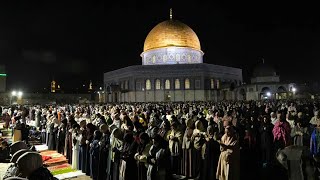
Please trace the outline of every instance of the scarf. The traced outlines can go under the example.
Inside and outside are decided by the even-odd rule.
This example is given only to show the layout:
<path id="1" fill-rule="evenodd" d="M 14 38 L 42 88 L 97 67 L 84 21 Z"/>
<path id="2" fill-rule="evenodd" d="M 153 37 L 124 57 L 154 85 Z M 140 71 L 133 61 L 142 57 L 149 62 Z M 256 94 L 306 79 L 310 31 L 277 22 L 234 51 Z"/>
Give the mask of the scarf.
<path id="1" fill-rule="evenodd" d="M 290 132 L 290 127 L 286 123 L 278 121 L 275 125 L 273 129 L 274 141 L 276 140 L 280 140 L 281 139 L 285 142 L 285 146 L 287 146 L 289 142 L 288 140 L 288 136 Z"/>

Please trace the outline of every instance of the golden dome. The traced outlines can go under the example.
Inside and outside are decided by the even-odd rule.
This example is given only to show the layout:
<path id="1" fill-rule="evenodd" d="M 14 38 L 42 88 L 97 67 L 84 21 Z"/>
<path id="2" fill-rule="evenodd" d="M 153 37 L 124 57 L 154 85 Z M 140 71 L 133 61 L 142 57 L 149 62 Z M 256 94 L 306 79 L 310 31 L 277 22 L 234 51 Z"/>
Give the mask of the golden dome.
<path id="1" fill-rule="evenodd" d="M 187 47 L 195 49 L 201 51 L 200 41 L 199 40 L 196 34 L 190 27 L 183 23 L 179 21 L 175 20 L 168 20 L 163 22 L 162 22 L 155 26 L 149 33 L 145 40 L 144 47 L 144 52 L 149 50 L 154 49 L 173 46 L 174 47 Z"/>

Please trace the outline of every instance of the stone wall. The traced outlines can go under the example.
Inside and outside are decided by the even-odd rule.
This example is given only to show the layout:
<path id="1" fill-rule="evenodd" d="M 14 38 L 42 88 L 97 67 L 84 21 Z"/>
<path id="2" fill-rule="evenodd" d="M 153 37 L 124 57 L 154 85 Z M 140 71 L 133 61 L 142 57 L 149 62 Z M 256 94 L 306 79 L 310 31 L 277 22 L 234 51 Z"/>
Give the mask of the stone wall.
<path id="1" fill-rule="evenodd" d="M 134 91 L 119 93 L 117 95 L 117 102 L 165 102 L 165 101 L 169 102 L 173 102 L 196 101 L 213 101 L 230 100 L 234 100 L 236 97 L 236 91 L 220 90 L 196 90 L 192 89 L 194 90 L 154 90 Z M 108 94 L 110 95 L 106 96 L 105 102 L 115 102 L 115 94 Z"/>

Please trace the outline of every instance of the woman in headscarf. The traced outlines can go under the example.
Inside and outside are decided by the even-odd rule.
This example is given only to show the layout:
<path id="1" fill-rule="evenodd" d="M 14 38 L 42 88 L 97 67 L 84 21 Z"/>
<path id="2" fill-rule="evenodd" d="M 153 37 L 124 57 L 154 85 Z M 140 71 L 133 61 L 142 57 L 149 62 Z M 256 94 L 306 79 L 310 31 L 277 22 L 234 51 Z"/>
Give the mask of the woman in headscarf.
<path id="1" fill-rule="evenodd" d="M 225 129 L 225 133 L 222 137 L 220 142 L 219 140 L 221 154 L 220 155 L 216 174 L 216 178 L 220 180 L 237 180 L 239 179 L 240 171 L 239 172 L 240 164 L 240 149 L 237 137 L 234 128 L 231 126 L 226 126 Z"/>
<path id="2" fill-rule="evenodd" d="M 140 140 L 139 143 L 138 147 L 137 152 L 134 157 L 137 162 L 138 166 L 138 180 L 147 180 L 147 168 L 148 166 L 147 161 L 147 157 L 152 144 L 150 143 L 150 139 L 147 133 L 141 133 L 139 137 Z"/>
<path id="3" fill-rule="evenodd" d="M 286 120 L 286 116 L 284 113 L 280 112 L 278 112 L 278 119 L 279 119 L 275 124 L 273 130 L 274 142 L 275 152 L 279 150 L 277 149 L 282 149 L 287 146 L 290 145 L 290 139 L 291 129 L 289 124 Z"/>

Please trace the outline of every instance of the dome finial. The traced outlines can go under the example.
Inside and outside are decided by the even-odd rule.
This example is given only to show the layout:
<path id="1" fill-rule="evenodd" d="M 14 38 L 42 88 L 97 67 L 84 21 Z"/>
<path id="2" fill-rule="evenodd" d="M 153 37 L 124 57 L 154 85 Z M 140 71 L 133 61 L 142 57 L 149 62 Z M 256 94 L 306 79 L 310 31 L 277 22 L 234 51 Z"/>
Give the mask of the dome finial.
<path id="1" fill-rule="evenodd" d="M 170 20 L 172 20 L 173 14 L 172 12 L 172 8 L 170 8 Z"/>

